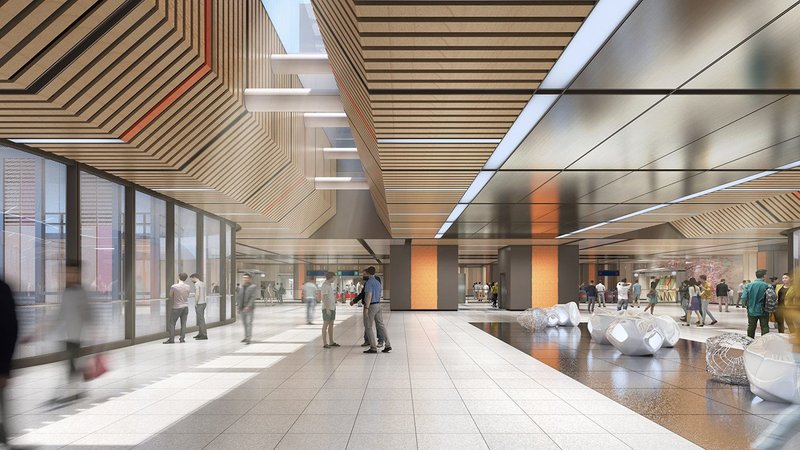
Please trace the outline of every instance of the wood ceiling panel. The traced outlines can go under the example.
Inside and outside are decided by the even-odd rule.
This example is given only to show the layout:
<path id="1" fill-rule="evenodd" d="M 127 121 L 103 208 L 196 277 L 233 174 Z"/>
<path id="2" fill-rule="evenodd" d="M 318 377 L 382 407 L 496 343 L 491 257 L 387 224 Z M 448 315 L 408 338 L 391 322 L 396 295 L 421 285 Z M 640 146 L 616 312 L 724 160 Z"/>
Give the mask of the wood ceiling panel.
<path id="1" fill-rule="evenodd" d="M 448 205 L 439 209 L 449 212 L 464 191 L 397 191 L 404 188 L 467 188 L 493 151 L 496 145 L 446 144 L 437 143 L 418 145 L 380 143 L 379 139 L 502 138 L 594 5 L 594 1 L 545 2 L 514 0 L 486 3 L 470 1 L 428 2 L 409 0 L 388 1 L 352 0 L 312 0 L 320 29 L 348 116 L 352 124 L 361 159 L 368 155 L 364 168 L 375 190 L 372 197 L 383 198 L 390 213 L 423 212 L 422 205 L 436 203 Z M 427 175 L 415 172 L 414 167 L 422 167 L 431 172 Z M 397 209 L 397 204 L 410 204 L 408 209 Z"/>
<path id="2" fill-rule="evenodd" d="M 122 0 L 115 2 L 77 0 L 68 2 L 0 2 L 0 12 L 6 21 L 0 40 L 0 138 L 120 138 L 125 144 L 40 144 L 37 148 L 77 160 L 152 189 L 211 189 L 215 191 L 170 191 L 166 194 L 196 205 L 228 203 L 234 211 L 256 211 L 264 215 L 230 217 L 253 218 L 264 223 L 288 223 L 285 229 L 303 237 L 312 234 L 335 210 L 335 197 L 329 193 L 314 193 L 310 176 L 334 174 L 334 164 L 315 161 L 317 150 L 307 142 L 329 145 L 324 133 L 305 129 L 301 114 L 277 113 L 249 113 L 243 106 L 243 90 L 247 87 L 300 87 L 297 76 L 272 74 L 268 55 L 286 52 L 260 1 L 216 2 L 212 0 Z"/>

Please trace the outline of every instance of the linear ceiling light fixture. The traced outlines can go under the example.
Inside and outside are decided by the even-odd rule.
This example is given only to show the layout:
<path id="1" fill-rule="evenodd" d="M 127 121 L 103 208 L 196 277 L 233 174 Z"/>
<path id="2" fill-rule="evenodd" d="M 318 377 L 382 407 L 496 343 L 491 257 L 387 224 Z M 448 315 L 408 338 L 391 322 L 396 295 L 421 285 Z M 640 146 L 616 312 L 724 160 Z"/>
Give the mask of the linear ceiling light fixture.
<path id="1" fill-rule="evenodd" d="M 599 0 L 570 41 L 539 87 L 543 89 L 566 89 L 607 41 L 638 4 L 641 0 Z M 470 203 L 484 187 L 491 177 L 483 174 L 499 170 L 507 160 L 558 100 L 560 94 L 537 94 L 533 95 L 488 159 L 480 173 L 472 183 L 459 203 Z M 445 232 L 440 231 L 438 238 Z"/>
<path id="2" fill-rule="evenodd" d="M 761 172 L 726 183 L 664 203 L 660 204 L 612 219 L 608 221 L 558 236 L 557 239 L 563 238 L 605 225 L 611 223 L 620 221 L 643 214 L 671 205 L 677 204 L 709 194 L 723 190 L 731 190 L 732 187 L 784 171 L 800 167 L 800 160 L 792 163 L 781 166 L 775 169 Z"/>
<path id="3" fill-rule="evenodd" d="M 500 143 L 501 139 L 481 138 L 387 138 L 385 139 L 378 139 L 378 144 L 496 144 Z"/>
<path id="4" fill-rule="evenodd" d="M 215 191 L 215 189 L 213 188 L 162 188 L 160 189 L 153 189 L 154 191 L 159 192 L 182 192 L 187 191 L 185 192 L 211 191 Z"/>
<path id="5" fill-rule="evenodd" d="M 385 191 L 395 191 L 400 192 L 404 191 L 417 192 L 433 191 L 438 192 L 463 192 L 466 190 L 463 188 L 386 188 Z"/>
<path id="6" fill-rule="evenodd" d="M 20 139 L 9 139 L 9 141 L 20 144 L 121 144 L 126 142 L 122 140 L 113 138 L 24 138 Z"/>

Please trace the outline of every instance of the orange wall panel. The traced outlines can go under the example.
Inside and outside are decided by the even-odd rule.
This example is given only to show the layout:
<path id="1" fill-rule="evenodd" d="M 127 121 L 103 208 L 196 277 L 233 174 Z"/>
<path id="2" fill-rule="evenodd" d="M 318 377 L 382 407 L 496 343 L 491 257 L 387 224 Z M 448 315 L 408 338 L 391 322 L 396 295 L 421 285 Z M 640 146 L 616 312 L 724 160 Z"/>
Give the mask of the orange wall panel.
<path id="1" fill-rule="evenodd" d="M 531 253 L 532 261 L 532 271 L 531 276 L 532 290 L 531 307 L 548 307 L 558 303 L 558 247 L 554 246 L 534 246 Z"/>
<path id="2" fill-rule="evenodd" d="M 412 246 L 411 251 L 411 310 L 434 310 L 438 308 L 438 248 L 435 246 Z"/>

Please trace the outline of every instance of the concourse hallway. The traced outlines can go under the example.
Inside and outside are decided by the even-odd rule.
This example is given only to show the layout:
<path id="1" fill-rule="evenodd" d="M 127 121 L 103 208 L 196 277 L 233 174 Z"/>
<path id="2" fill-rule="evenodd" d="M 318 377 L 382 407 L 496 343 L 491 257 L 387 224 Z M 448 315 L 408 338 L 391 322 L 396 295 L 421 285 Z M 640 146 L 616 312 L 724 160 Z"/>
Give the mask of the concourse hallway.
<path id="1" fill-rule="evenodd" d="M 358 308 L 340 307 L 341 319 L 336 327 L 338 349 L 322 350 L 318 326 L 303 325 L 304 309 L 298 305 L 256 309 L 255 343 L 247 346 L 236 342 L 242 331 L 239 323 L 211 330 L 209 342 L 171 346 L 150 343 L 109 352 L 114 371 L 89 384 L 89 396 L 80 405 L 49 411 L 41 405 L 50 380 L 63 366 L 21 370 L 11 390 L 15 412 L 12 422 L 17 437 L 12 444 L 56 448 L 181 448 L 380 449 L 647 448 L 690 449 L 698 446 L 551 367 L 471 325 L 469 321 L 498 321 L 489 328 L 514 326 L 515 312 L 394 312 L 386 315 L 394 350 L 390 354 L 364 355 L 360 346 L 363 331 Z"/>

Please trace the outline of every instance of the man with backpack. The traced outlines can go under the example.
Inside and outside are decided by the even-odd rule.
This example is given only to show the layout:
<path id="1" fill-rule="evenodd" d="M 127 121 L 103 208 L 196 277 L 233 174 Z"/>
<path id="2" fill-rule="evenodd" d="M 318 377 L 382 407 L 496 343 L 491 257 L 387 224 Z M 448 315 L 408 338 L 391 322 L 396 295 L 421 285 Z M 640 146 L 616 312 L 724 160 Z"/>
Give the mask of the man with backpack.
<path id="1" fill-rule="evenodd" d="M 742 294 L 742 299 L 747 308 L 748 320 L 748 324 L 747 335 L 751 338 L 755 337 L 756 324 L 760 324 L 761 330 L 761 335 L 769 333 L 769 325 L 768 321 L 770 312 L 777 309 L 777 296 L 773 288 L 764 280 L 767 272 L 765 269 L 758 269 L 755 274 L 757 279 L 747 285 Z"/>

